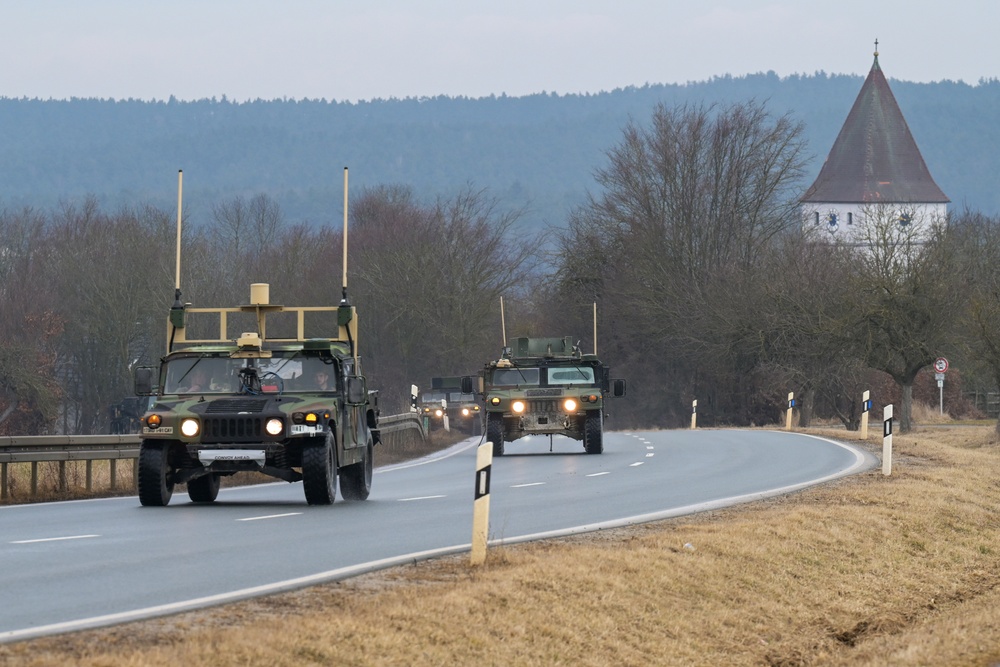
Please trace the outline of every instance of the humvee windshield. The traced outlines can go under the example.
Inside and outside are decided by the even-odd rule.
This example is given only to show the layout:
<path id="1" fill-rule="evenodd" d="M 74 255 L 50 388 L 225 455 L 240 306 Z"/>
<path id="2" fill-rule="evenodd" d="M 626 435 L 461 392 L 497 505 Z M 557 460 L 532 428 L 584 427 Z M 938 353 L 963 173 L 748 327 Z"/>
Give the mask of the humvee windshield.
<path id="1" fill-rule="evenodd" d="M 574 366 L 572 367 L 513 368 L 495 369 L 492 376 L 492 386 L 497 387 L 549 386 L 568 385 L 591 385 L 595 384 L 594 368 L 585 366 L 580 367 Z"/>
<path id="2" fill-rule="evenodd" d="M 300 392 L 333 391 L 337 389 L 339 373 L 333 359 L 314 356 L 306 356 L 297 351 L 274 351 L 272 358 L 232 359 L 226 354 L 179 356 L 166 361 L 163 389 L 164 394 L 203 393 L 240 393 L 245 387 L 239 371 L 249 367 L 255 368 L 262 392 Z M 322 372 L 327 376 L 327 387 L 321 386 Z"/>
<path id="3" fill-rule="evenodd" d="M 440 404 L 441 400 L 447 400 L 447 394 L 443 392 L 428 392 L 421 395 L 421 402 L 426 403 L 435 403 Z"/>

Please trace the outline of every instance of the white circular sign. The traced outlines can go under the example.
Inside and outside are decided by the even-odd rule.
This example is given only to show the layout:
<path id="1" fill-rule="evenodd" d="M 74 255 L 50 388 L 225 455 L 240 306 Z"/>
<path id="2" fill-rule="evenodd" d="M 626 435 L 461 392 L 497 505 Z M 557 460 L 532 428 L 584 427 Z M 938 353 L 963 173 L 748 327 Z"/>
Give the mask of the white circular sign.
<path id="1" fill-rule="evenodd" d="M 947 359 L 942 357 L 937 359 L 934 363 L 935 372 L 942 373 L 946 372 L 949 366 Z"/>

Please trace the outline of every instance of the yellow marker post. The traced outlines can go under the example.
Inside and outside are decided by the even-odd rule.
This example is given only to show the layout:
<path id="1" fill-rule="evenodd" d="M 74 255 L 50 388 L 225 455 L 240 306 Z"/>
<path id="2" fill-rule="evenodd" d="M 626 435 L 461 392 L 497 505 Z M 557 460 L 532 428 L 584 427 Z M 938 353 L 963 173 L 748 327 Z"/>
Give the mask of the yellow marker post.
<path id="1" fill-rule="evenodd" d="M 861 419 L 861 440 L 867 440 L 868 436 L 869 412 L 871 408 L 870 391 L 865 390 L 863 394 L 863 403 L 862 407 L 863 409 Z"/>
<path id="2" fill-rule="evenodd" d="M 795 404 L 794 397 L 794 392 L 788 392 L 788 404 L 786 412 L 786 421 L 785 430 L 791 430 L 793 409 Z"/>
<path id="3" fill-rule="evenodd" d="M 490 481 L 493 450 L 493 443 L 488 441 L 478 446 L 477 455 L 472 540 L 470 565 L 475 566 L 485 563 L 487 546 L 490 494 Z"/>
<path id="4" fill-rule="evenodd" d="M 691 429 L 696 429 L 697 407 L 697 398 L 692 401 Z"/>

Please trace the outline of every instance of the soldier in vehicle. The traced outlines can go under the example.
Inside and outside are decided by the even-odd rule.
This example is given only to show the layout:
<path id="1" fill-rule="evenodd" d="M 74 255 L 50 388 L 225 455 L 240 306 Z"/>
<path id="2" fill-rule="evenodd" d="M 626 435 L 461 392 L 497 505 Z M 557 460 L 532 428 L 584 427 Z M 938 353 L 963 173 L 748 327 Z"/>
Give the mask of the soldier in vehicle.
<path id="1" fill-rule="evenodd" d="M 316 370 L 314 374 L 315 388 L 321 391 L 330 391 L 334 389 L 330 384 L 330 377 L 328 369 L 325 366 Z"/>

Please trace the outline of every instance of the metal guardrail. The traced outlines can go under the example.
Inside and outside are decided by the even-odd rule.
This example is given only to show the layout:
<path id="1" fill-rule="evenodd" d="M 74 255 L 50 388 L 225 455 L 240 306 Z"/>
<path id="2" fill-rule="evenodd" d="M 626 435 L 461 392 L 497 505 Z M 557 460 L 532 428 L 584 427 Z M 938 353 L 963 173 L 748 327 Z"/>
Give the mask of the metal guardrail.
<path id="1" fill-rule="evenodd" d="M 93 480 L 93 461 L 110 461 L 110 483 L 113 491 L 117 483 L 117 460 L 134 460 L 138 458 L 141 435 L 110 435 L 92 435 L 0 436 L 0 500 L 7 500 L 9 491 L 8 464 L 31 463 L 31 495 L 36 496 L 38 487 L 38 462 L 59 462 L 59 490 L 64 491 L 66 487 L 66 461 L 86 461 L 86 490 L 91 492 Z M 379 421 L 379 430 L 382 435 L 416 431 L 421 439 L 425 438 L 422 421 L 417 412 L 397 415 L 380 416 Z"/>

